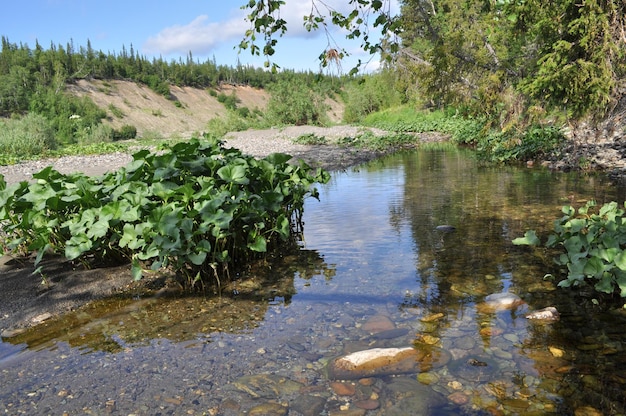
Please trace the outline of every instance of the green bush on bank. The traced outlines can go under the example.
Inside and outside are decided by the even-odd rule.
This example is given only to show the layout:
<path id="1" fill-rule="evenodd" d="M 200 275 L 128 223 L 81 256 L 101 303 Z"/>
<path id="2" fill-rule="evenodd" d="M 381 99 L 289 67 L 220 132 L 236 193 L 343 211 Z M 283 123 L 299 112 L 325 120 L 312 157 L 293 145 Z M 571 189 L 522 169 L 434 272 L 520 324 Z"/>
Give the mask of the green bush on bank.
<path id="1" fill-rule="evenodd" d="M 225 149 L 220 140 L 204 138 L 164 147 L 157 155 L 145 149 L 134 154 L 133 161 L 127 167 L 97 178 L 79 173 L 64 175 L 49 167 L 34 175 L 35 183 L 22 182 L 10 187 L 0 178 L 0 225 L 4 231 L 2 245 L 5 252 L 21 253 L 38 252 L 37 265 L 45 252 L 64 254 L 68 259 L 88 262 L 94 259 L 108 262 L 131 261 L 134 278 L 139 279 L 146 268 L 157 270 L 170 266 L 191 283 L 218 278 L 232 266 L 241 266 L 258 255 L 277 248 L 293 240 L 302 227 L 302 211 L 306 197 L 319 197 L 314 183 L 327 183 L 329 174 L 321 169 L 314 173 L 303 161 L 298 165 L 289 164 L 290 155 L 274 154 L 260 160 L 244 155 L 238 149 Z"/>
<path id="2" fill-rule="evenodd" d="M 576 211 L 571 205 L 562 207 L 563 216 L 559 219 L 554 221 L 554 232 L 550 234 L 544 244 L 548 248 L 561 251 L 554 259 L 555 263 L 562 268 L 566 278 L 557 283 L 561 287 L 579 287 L 589 284 L 593 286 L 596 291 L 608 294 L 618 294 L 622 298 L 626 298 L 626 221 L 624 209 L 619 207 L 617 202 L 610 202 L 597 209 L 595 201 L 590 201 Z M 542 245 L 534 230 L 528 230 L 524 237 L 514 239 L 513 244 L 536 246 Z"/>
<path id="3" fill-rule="evenodd" d="M 547 155 L 557 149 L 565 140 L 562 130 L 554 126 L 533 125 L 522 131 L 516 130 L 504 131 L 490 128 L 488 121 L 461 116 L 452 111 L 419 111 L 406 106 L 402 106 L 371 114 L 365 118 L 363 124 L 398 133 L 410 133 L 437 132 L 449 135 L 452 142 L 471 146 L 475 148 L 479 157 L 489 162 L 504 163 L 533 159 Z"/>
<path id="4" fill-rule="evenodd" d="M 10 119 L 0 122 L 0 154 L 7 156 L 18 156 L 28 158 L 41 155 L 57 147 L 56 141 L 53 128 L 46 118 L 40 115 L 30 113 L 23 117 L 15 119 Z"/>

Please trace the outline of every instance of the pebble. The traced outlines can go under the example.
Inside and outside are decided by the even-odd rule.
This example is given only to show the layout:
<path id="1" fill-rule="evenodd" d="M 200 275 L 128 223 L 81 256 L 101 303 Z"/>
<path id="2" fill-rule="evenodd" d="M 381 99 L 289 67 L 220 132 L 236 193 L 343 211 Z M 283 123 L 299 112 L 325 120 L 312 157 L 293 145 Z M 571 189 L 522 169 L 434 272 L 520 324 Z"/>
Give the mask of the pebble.
<path id="1" fill-rule="evenodd" d="M 427 323 L 437 321 L 441 319 L 446 315 L 442 313 L 436 313 L 421 318 L 420 320 Z"/>
<path id="2" fill-rule="evenodd" d="M 47 312 L 36 316 L 30 320 L 34 324 L 38 324 L 50 319 L 53 315 L 51 313 Z"/>
<path id="3" fill-rule="evenodd" d="M 368 400 L 363 400 L 355 402 L 354 403 L 355 406 L 361 409 L 370 410 L 374 410 L 380 407 L 380 403 L 378 400 L 366 399 Z"/>
<path id="4" fill-rule="evenodd" d="M 458 405 L 463 405 L 468 403 L 469 401 L 469 397 L 465 394 L 461 392 L 454 392 L 448 396 L 448 399 L 452 402 Z"/>
<path id="5" fill-rule="evenodd" d="M 331 381 L 330 386 L 334 393 L 340 396 L 353 396 L 356 392 L 356 387 L 352 384 L 341 382 L 332 382 Z"/>
<path id="6" fill-rule="evenodd" d="M 377 315 L 370 318 L 363 324 L 362 329 L 373 334 L 391 330 L 395 329 L 395 325 L 388 316 L 381 315 Z"/>
<path id="7" fill-rule="evenodd" d="M 283 416 L 288 414 L 288 408 L 278 403 L 271 402 L 267 402 L 254 407 L 249 410 L 248 415 L 253 416 Z"/>

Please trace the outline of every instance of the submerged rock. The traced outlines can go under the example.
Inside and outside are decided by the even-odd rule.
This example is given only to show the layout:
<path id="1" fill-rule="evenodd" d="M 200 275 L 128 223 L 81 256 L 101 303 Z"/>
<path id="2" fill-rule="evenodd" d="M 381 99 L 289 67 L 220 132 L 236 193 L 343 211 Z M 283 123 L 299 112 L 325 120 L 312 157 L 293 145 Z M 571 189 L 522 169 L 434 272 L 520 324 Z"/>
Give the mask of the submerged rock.
<path id="1" fill-rule="evenodd" d="M 443 224 L 445 225 L 440 225 L 435 228 L 436 230 L 441 232 L 448 233 L 456 231 L 456 230 L 455 226 Z"/>
<path id="2" fill-rule="evenodd" d="M 547 321 L 556 321 L 560 319 L 560 315 L 558 311 L 555 307 L 550 306 L 539 310 L 528 313 L 524 316 L 528 319 Z"/>
<path id="3" fill-rule="evenodd" d="M 332 379 L 346 379 L 350 380 L 376 376 L 400 374 L 425 371 L 445 365 L 450 359 L 450 355 L 447 351 L 433 347 L 418 349 L 411 347 L 404 348 L 377 348 L 355 352 L 330 361 L 328 365 L 328 376 Z"/>
<path id="4" fill-rule="evenodd" d="M 477 305 L 479 312 L 493 312 L 507 310 L 512 310 L 525 303 L 520 297 L 512 293 L 497 293 L 486 296 L 484 302 Z"/>

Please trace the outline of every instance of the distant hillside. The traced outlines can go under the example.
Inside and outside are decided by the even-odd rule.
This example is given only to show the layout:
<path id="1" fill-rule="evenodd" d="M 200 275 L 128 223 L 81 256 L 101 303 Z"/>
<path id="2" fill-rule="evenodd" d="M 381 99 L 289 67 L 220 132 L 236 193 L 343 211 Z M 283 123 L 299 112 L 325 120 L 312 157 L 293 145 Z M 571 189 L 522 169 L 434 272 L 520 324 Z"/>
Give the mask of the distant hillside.
<path id="1" fill-rule="evenodd" d="M 170 90 L 174 100 L 169 100 L 144 85 L 130 81 L 108 80 L 79 80 L 74 84 L 68 84 L 68 91 L 78 96 L 88 96 L 101 108 L 107 112 L 107 120 L 102 121 L 117 129 L 124 125 L 136 126 L 139 136 L 153 133 L 165 137 L 176 136 L 189 137 L 192 133 L 205 131 L 207 122 L 213 118 L 225 116 L 228 110 L 207 89 L 171 86 Z M 229 96 L 234 93 L 238 100 L 237 107 L 246 107 L 252 111 L 256 109 L 264 111 L 270 96 L 265 90 L 244 86 L 223 85 L 217 92 Z M 329 117 L 334 122 L 341 121 L 343 109 L 341 104 L 328 100 L 330 108 Z"/>

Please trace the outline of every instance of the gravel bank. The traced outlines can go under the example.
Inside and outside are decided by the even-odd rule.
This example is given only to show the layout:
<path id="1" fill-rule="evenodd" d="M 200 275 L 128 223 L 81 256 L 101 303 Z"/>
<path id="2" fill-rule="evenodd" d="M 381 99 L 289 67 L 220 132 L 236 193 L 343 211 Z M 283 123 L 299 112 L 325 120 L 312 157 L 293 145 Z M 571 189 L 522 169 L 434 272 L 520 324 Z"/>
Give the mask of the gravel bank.
<path id="1" fill-rule="evenodd" d="M 290 154 L 296 159 L 302 159 L 315 167 L 323 167 L 328 170 L 339 170 L 365 162 L 381 156 L 384 152 L 379 152 L 338 146 L 333 144 L 339 139 L 346 137 L 355 137 L 363 132 L 364 128 L 349 126 L 336 126 L 327 128 L 307 126 L 293 126 L 282 129 L 252 130 L 230 133 L 225 138 L 225 147 L 235 147 L 250 155 L 257 157 L 264 157 L 272 153 L 279 152 Z M 131 153 L 115 153 L 102 155 L 69 156 L 53 159 L 47 159 L 25 162 L 14 165 L 0 167 L 0 172 L 9 184 L 32 179 L 32 175 L 48 166 L 52 166 L 61 173 L 67 174 L 77 172 L 82 172 L 89 175 L 101 175 L 107 172 L 116 170 L 128 164 L 132 159 Z M 295 144 L 292 140 L 306 134 L 314 134 L 320 137 L 325 137 L 329 144 L 323 145 L 307 145 Z M 442 137 L 429 136 L 425 135 L 425 140 L 440 140 Z M 375 129 L 366 129 L 374 134 L 384 134 L 385 132 Z"/>

